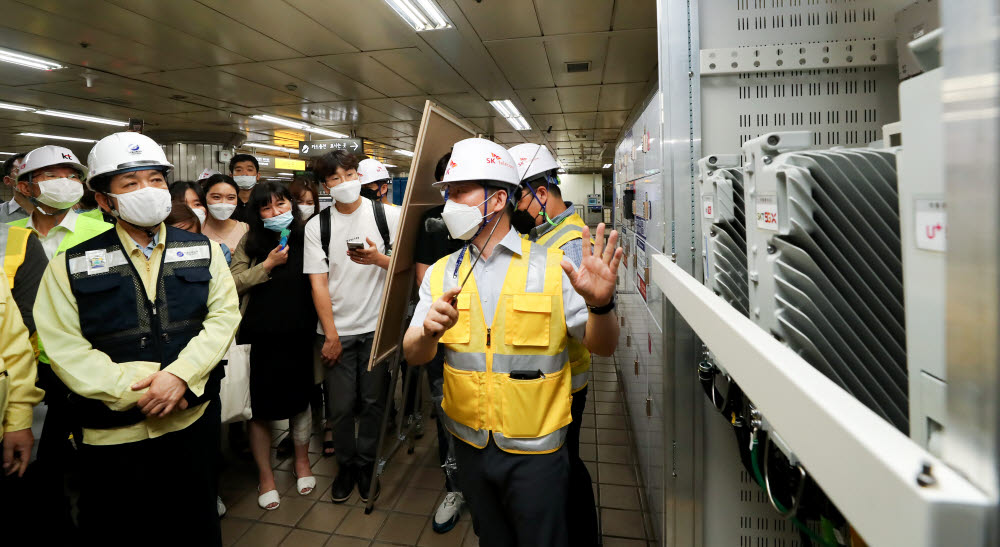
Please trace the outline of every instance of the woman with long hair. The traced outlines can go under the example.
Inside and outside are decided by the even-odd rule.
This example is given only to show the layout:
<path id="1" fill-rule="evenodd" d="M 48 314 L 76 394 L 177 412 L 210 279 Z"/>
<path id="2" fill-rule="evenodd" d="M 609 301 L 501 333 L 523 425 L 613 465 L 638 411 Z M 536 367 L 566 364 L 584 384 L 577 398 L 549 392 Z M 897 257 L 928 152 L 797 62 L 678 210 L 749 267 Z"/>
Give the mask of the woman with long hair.
<path id="1" fill-rule="evenodd" d="M 204 202 L 208 210 L 207 220 L 202 227 L 202 233 L 210 239 L 217 242 L 226 244 L 230 249 L 234 249 L 247 232 L 248 224 L 230 218 L 237 207 L 239 187 L 231 176 L 220 174 L 209 177 L 204 184 Z"/>
<path id="2" fill-rule="evenodd" d="M 280 502 L 270 461 L 271 421 L 290 419 L 294 448 L 294 472 L 297 478 L 296 490 L 301 495 L 309 495 L 317 484 L 310 467 L 308 451 L 312 425 L 309 401 L 313 386 L 313 343 L 316 318 L 309 281 L 303 272 L 303 239 L 304 223 L 287 188 L 279 183 L 263 182 L 254 187 L 247 205 L 249 229 L 236 248 L 231 269 L 238 292 L 242 299 L 243 317 L 237 336 L 237 344 L 250 344 L 250 387 L 252 418 L 249 425 L 251 450 L 259 470 L 259 506 L 268 510 L 276 509 Z"/>

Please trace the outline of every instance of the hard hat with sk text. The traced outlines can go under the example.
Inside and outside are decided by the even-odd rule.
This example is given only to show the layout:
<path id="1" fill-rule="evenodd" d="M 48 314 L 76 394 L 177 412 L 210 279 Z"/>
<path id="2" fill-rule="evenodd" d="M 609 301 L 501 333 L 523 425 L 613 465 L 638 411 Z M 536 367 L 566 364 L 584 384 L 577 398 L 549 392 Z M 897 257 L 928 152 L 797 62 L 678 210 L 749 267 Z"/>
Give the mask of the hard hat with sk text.
<path id="1" fill-rule="evenodd" d="M 515 188 L 519 185 L 520 181 L 515 163 L 509 152 L 500 145 L 489 140 L 478 138 L 470 138 L 455 143 L 442 181 L 433 184 L 440 185 L 461 182 L 490 182 Z"/>
<path id="2" fill-rule="evenodd" d="M 552 170 L 556 170 L 560 167 L 547 147 L 531 143 L 523 143 L 508 149 L 516 163 L 519 177 L 521 181 L 529 180 L 534 177 Z"/>

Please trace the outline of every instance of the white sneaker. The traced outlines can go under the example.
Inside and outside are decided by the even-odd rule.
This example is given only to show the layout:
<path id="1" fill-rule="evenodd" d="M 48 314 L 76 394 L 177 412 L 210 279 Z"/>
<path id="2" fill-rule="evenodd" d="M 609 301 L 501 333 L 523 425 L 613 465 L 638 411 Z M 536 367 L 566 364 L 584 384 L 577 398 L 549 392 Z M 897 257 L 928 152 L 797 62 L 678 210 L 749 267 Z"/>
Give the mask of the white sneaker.
<path id="1" fill-rule="evenodd" d="M 462 508 L 465 503 L 463 494 L 459 492 L 448 492 L 445 498 L 436 511 L 432 527 L 435 532 L 443 534 L 453 529 L 459 519 Z"/>
<path id="2" fill-rule="evenodd" d="M 221 498 L 221 496 L 217 496 L 217 511 L 220 518 L 226 515 L 227 509 Z"/>

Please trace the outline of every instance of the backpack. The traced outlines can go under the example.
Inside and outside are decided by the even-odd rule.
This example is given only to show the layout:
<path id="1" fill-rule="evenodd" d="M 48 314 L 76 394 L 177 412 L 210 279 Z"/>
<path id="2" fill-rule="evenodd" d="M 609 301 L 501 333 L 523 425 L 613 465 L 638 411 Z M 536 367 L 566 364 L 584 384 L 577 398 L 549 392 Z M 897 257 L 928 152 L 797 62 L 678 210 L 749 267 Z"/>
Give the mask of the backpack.
<path id="1" fill-rule="evenodd" d="M 372 202 L 374 215 L 379 233 L 384 243 L 386 256 L 391 256 L 392 250 L 387 222 L 384 210 L 384 205 L 381 201 L 375 200 L 371 200 Z M 331 213 L 323 210 L 320 214 L 320 221 L 321 241 L 322 247 L 326 253 L 327 261 L 329 256 L 329 248 L 332 228 Z"/>

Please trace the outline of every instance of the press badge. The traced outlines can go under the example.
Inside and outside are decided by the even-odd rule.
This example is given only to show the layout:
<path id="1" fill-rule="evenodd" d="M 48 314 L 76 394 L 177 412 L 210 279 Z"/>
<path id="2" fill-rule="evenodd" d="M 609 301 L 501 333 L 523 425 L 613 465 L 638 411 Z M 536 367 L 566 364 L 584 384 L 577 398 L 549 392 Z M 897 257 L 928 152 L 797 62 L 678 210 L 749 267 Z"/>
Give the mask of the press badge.
<path id="1" fill-rule="evenodd" d="M 107 272 L 108 270 L 108 265 L 106 251 L 103 249 L 85 251 L 85 257 L 87 270 L 87 274 L 90 275 Z"/>

